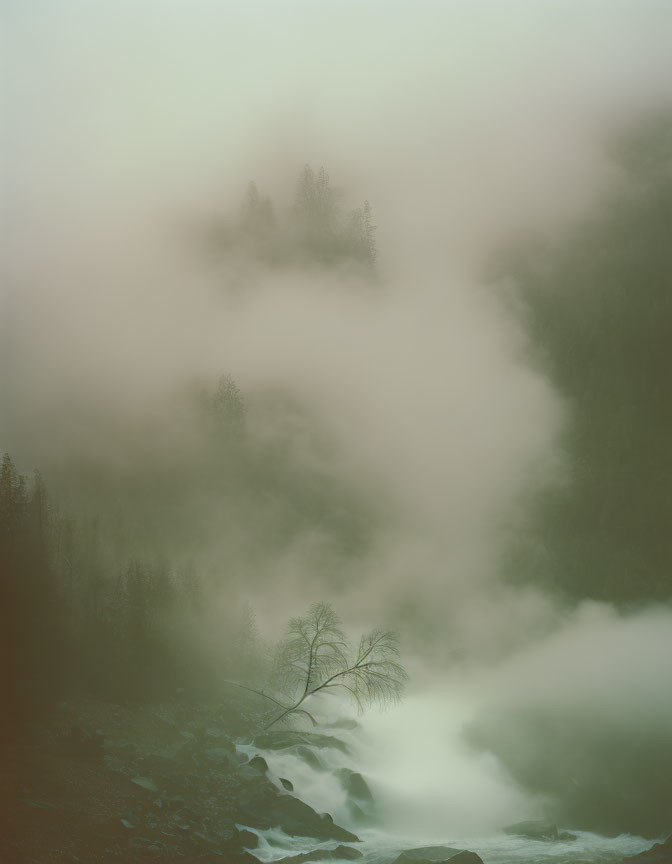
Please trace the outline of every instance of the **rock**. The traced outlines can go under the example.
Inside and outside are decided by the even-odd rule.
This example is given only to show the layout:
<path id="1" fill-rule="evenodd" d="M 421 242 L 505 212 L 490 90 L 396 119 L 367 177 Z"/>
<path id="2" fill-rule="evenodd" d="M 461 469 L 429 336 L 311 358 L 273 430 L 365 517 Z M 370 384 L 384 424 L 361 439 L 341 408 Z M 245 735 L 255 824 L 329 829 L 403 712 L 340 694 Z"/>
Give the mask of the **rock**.
<path id="1" fill-rule="evenodd" d="M 467 850 L 457 851 L 449 847 L 440 847 L 425 847 L 416 849 L 406 850 L 395 860 L 394 864 L 446 864 L 446 862 L 452 862 L 452 864 L 483 864 L 482 859 L 474 852 Z"/>
<path id="2" fill-rule="evenodd" d="M 152 780 L 146 777 L 141 776 L 137 776 L 132 778 L 131 782 L 140 787 L 148 791 L 155 792 L 159 792 L 158 788 Z"/>
<path id="3" fill-rule="evenodd" d="M 234 770 L 239 764 L 236 757 L 228 747 L 208 747 L 203 752 L 203 757 L 210 763 L 226 770 Z"/>
<path id="4" fill-rule="evenodd" d="M 294 789 L 294 787 L 291 781 L 285 778 L 279 778 L 280 781 L 284 788 L 288 791 L 292 792 Z"/>
<path id="5" fill-rule="evenodd" d="M 303 862 L 308 862 L 337 859 L 342 860 L 354 860 L 362 857 L 362 852 L 352 847 L 340 845 L 332 849 L 319 849 L 311 852 L 283 858 L 279 860 L 276 864 L 303 864 Z"/>
<path id="6" fill-rule="evenodd" d="M 448 860 L 453 864 L 483 864 L 482 860 L 475 852 L 468 850 L 464 850 Z"/>
<path id="7" fill-rule="evenodd" d="M 262 733 L 254 737 L 253 744 L 261 750 L 273 750 L 293 748 L 297 745 L 305 745 L 320 748 L 332 748 L 337 749 L 347 755 L 351 752 L 343 741 L 334 736 L 308 732 L 295 732 L 288 730 Z"/>
<path id="8" fill-rule="evenodd" d="M 259 841 L 258 835 L 250 831 L 244 829 L 238 831 L 238 837 L 242 848 L 252 849 L 253 848 L 257 848 Z"/>
<path id="9" fill-rule="evenodd" d="M 295 751 L 297 756 L 303 760 L 308 765 L 316 771 L 324 771 L 325 769 L 318 757 L 310 748 L 304 745 L 299 745 Z"/>
<path id="10" fill-rule="evenodd" d="M 268 764 L 264 758 L 259 755 L 255 755 L 254 757 L 247 762 L 245 767 L 253 769 L 259 772 L 264 774 L 268 772 Z"/>
<path id="11" fill-rule="evenodd" d="M 429 862 L 443 862 L 448 861 L 463 853 L 463 850 L 456 849 L 451 847 L 441 846 L 428 846 L 404 850 L 395 861 L 394 864 L 426 864 Z"/>
<path id="12" fill-rule="evenodd" d="M 624 858 L 622 864 L 672 864 L 672 835 L 663 843 L 657 843 L 650 849 L 636 855 Z"/>
<path id="13" fill-rule="evenodd" d="M 326 819 L 317 814 L 311 807 L 295 797 L 279 790 L 265 775 L 258 775 L 248 777 L 238 796 L 236 819 L 237 823 L 264 830 L 279 826 L 289 835 L 313 837 L 319 840 L 333 840 L 345 842 L 359 842 L 359 837 L 333 823 L 330 817 Z"/>
<path id="14" fill-rule="evenodd" d="M 347 806 L 348 812 L 351 820 L 358 824 L 370 824 L 374 821 L 370 815 L 364 812 L 360 806 L 355 801 L 347 800 Z"/>
<path id="15" fill-rule="evenodd" d="M 67 734 L 61 740 L 61 747 L 64 754 L 74 758 L 95 762 L 102 762 L 104 758 L 103 743 L 104 745 L 104 735 L 100 729 L 93 736 L 86 733 L 78 726 L 72 726 Z"/>
<path id="16" fill-rule="evenodd" d="M 179 770 L 180 766 L 175 760 L 168 757 L 156 754 L 151 754 L 140 759 L 138 763 L 145 776 L 151 775 L 154 776 L 165 774 L 171 774 Z"/>
<path id="17" fill-rule="evenodd" d="M 341 718 L 327 725 L 333 728 L 340 728 L 349 730 L 353 730 L 359 727 L 358 721 L 353 718 Z"/>
<path id="18" fill-rule="evenodd" d="M 543 841 L 558 841 L 558 830 L 555 824 L 541 820 L 527 820 L 507 826 L 503 829 L 505 834 L 523 836 L 531 839 Z"/>
<path id="19" fill-rule="evenodd" d="M 219 842 L 219 850 L 213 851 L 209 854 L 220 855 L 219 859 L 201 856 L 198 857 L 198 861 L 214 861 L 218 860 L 220 864 L 225 861 L 228 864 L 259 864 L 259 860 L 248 852 L 247 849 L 255 848 L 258 844 L 258 836 L 252 832 L 245 830 L 234 829 L 234 833 Z"/>
<path id="20" fill-rule="evenodd" d="M 573 834 L 569 832 L 559 832 L 557 838 L 558 842 L 572 842 L 578 840 L 577 835 Z"/>
<path id="21" fill-rule="evenodd" d="M 373 803 L 373 797 L 368 785 L 360 773 L 354 772 L 347 768 L 343 768 L 335 772 L 341 783 L 344 789 L 350 797 L 355 799 L 360 802 Z"/>

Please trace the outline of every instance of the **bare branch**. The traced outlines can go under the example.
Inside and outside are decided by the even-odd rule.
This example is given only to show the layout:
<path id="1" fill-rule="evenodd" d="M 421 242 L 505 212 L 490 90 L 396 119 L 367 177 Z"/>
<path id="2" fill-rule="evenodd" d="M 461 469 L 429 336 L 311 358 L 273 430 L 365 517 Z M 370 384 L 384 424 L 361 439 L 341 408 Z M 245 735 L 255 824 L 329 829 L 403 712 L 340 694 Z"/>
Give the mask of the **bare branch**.
<path id="1" fill-rule="evenodd" d="M 299 714 L 307 716 L 315 726 L 316 720 L 303 706 L 305 701 L 319 693 L 341 688 L 353 699 L 359 711 L 374 703 L 385 705 L 400 701 L 408 675 L 399 661 L 399 648 L 397 636 L 392 631 L 375 630 L 360 639 L 356 652 L 352 652 L 344 634 L 340 620 L 329 604 L 316 602 L 310 608 L 306 616 L 293 618 L 288 625 L 287 634 L 278 651 L 275 674 L 276 683 L 280 684 L 287 697 L 287 705 L 275 700 L 282 711 L 266 728 L 274 725 L 289 716 Z M 266 694 L 252 688 L 247 688 L 262 695 Z"/>

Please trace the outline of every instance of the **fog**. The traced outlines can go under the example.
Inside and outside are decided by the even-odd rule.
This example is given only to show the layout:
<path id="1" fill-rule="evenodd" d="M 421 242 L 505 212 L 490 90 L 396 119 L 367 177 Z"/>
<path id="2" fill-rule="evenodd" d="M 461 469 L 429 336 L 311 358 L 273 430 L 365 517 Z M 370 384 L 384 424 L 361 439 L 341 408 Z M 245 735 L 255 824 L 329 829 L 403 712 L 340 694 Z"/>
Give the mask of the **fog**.
<path id="1" fill-rule="evenodd" d="M 312 600 L 329 599 L 353 631 L 381 624 L 399 630 L 411 679 L 408 705 L 370 722 L 381 742 L 395 741 L 386 773 L 391 784 L 416 762 L 418 802 L 431 796 L 479 830 L 540 813 L 581 829 L 656 835 L 669 830 L 672 708 L 667 671 L 672 645 L 668 558 L 660 557 L 655 592 L 632 567 L 601 593 L 577 578 L 547 578 L 568 566 L 533 520 L 550 496 L 572 495 L 578 462 L 568 440 L 583 404 L 544 358 L 552 351 L 530 323 L 530 296 L 518 290 L 519 261 L 571 257 L 575 239 L 643 185 L 612 146 L 672 109 L 671 9 L 665 2 L 304 3 L 10 2 L 3 3 L 4 213 L 0 443 L 23 473 L 38 467 L 64 511 L 120 521 L 103 557 L 163 556 L 176 568 L 194 565 L 207 578 L 213 651 L 219 647 L 218 620 L 249 600 L 262 633 L 271 640 Z M 354 265 L 266 258 L 252 251 L 235 227 L 249 180 L 272 199 L 277 223 L 290 219 L 298 177 L 305 164 L 325 168 L 345 210 L 370 201 L 377 232 L 375 273 Z M 198 408 L 223 374 L 231 375 L 246 401 L 247 467 L 238 471 L 235 453 L 218 464 Z M 444 731 L 459 749 L 460 783 L 473 792 L 438 795 L 436 748 L 447 746 Z M 590 328 L 609 307 L 608 298 L 592 319 L 568 289 L 568 308 Z M 422 753 L 410 746 L 427 716 L 432 718 Z M 656 509 L 669 524 L 669 499 L 662 494 Z M 616 529 L 603 541 L 620 554 Z M 669 148 L 659 176 L 669 184 Z M 551 290 L 564 292 L 561 272 Z M 647 449 L 645 433 L 631 447 Z"/>

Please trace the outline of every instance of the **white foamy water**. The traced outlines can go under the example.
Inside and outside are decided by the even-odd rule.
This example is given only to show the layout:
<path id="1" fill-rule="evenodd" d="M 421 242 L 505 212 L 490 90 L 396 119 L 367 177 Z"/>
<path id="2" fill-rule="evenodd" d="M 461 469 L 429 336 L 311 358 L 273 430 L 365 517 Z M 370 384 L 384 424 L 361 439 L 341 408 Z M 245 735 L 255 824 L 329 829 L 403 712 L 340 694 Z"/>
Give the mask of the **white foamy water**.
<path id="1" fill-rule="evenodd" d="M 576 840 L 569 842 L 544 842 L 506 834 L 500 829 L 507 823 L 541 815 L 531 809 L 535 804 L 504 778 L 495 763 L 467 751 L 461 743 L 459 733 L 465 714 L 456 703 L 450 713 L 434 711 L 437 706 L 426 700 L 410 702 L 390 715 L 370 715 L 354 730 L 326 726 L 319 731 L 337 737 L 348 746 L 348 755 L 335 748 L 309 747 L 321 764 L 319 769 L 308 764 L 293 749 L 262 750 L 252 745 L 239 745 L 238 749 L 251 757 L 259 753 L 268 761 L 270 778 L 282 790 L 281 777 L 291 781 L 295 794 L 317 811 L 330 813 L 336 823 L 358 835 L 364 864 L 391 864 L 404 849 L 426 846 L 441 846 L 475 851 L 486 864 L 511 864 L 525 862 L 544 864 L 571 864 L 578 861 L 611 864 L 651 847 L 652 840 L 626 834 L 611 838 L 561 825 L 558 829 L 576 834 Z M 277 827 L 264 831 L 253 831 L 258 837 L 258 847 L 248 850 L 263 862 L 273 862 L 289 856 L 337 846 L 336 840 L 319 842 L 311 838 L 289 836 Z M 373 794 L 380 823 L 375 827 L 364 826 L 352 817 L 344 787 L 335 772 L 344 767 L 363 774 Z M 414 727 L 414 736 L 400 734 Z"/>
<path id="2" fill-rule="evenodd" d="M 354 845 L 363 853 L 362 864 L 391 864 L 403 850 L 425 846 L 443 846 L 474 851 L 480 856 L 485 864 L 514 864 L 524 862 L 531 864 L 572 864 L 576 862 L 594 862 L 598 864 L 615 864 L 624 858 L 650 848 L 652 840 L 626 834 L 610 838 L 588 832 L 574 831 L 577 838 L 574 842 L 556 843 L 538 841 L 499 833 L 489 837 L 432 836 L 423 838 L 400 836 L 383 829 L 361 829 L 357 832 L 362 842 Z M 259 847 L 248 850 L 263 862 L 274 862 L 286 857 L 323 849 L 332 849 L 339 844 L 334 840 L 320 842 L 311 838 L 290 836 L 278 828 L 255 832 L 259 839 Z M 346 860 L 335 858 L 333 864 Z"/>

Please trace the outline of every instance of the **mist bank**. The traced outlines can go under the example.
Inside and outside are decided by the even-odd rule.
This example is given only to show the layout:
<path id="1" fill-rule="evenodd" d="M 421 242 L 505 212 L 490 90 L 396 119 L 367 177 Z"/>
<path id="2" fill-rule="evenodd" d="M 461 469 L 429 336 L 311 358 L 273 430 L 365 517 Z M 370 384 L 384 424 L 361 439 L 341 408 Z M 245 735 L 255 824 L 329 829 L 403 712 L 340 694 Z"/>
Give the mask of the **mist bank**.
<path id="1" fill-rule="evenodd" d="M 514 655 L 504 663 L 492 678 L 482 683 L 483 702 L 466 728 L 466 739 L 479 750 L 495 755 L 510 777 L 543 798 L 544 810 L 559 823 L 612 835 L 627 832 L 656 838 L 669 831 L 669 802 L 672 791 L 672 708 L 666 670 L 672 636 L 672 608 L 655 606 L 630 615 L 620 615 L 607 605 L 586 603 L 579 607 L 553 636 L 536 644 L 534 650 Z"/>

